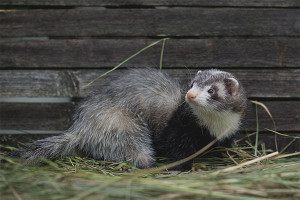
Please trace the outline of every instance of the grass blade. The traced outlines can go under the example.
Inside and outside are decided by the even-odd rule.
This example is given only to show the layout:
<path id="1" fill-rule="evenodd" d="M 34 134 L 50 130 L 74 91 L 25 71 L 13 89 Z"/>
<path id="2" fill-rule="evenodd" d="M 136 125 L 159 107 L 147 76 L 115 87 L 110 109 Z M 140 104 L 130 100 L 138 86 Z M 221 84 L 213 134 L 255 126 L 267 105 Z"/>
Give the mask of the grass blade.
<path id="1" fill-rule="evenodd" d="M 113 71 L 119 67 L 133 58 L 149 48 L 153 46 L 162 41 L 165 41 L 170 38 L 163 38 L 163 39 L 156 41 L 145 47 L 137 52 L 126 59 L 110 70 L 104 73 L 96 78 L 86 85 L 87 86 L 91 85 L 94 82 L 98 79 L 104 76 Z"/>
<path id="2" fill-rule="evenodd" d="M 256 133 L 255 148 L 255 156 L 257 156 L 258 148 L 258 140 L 259 130 L 259 126 L 258 115 L 257 104 L 255 105 L 256 107 L 256 126 L 257 124 L 256 129 Z"/>
<path id="3" fill-rule="evenodd" d="M 166 40 L 170 39 L 169 38 L 165 38 L 163 41 L 161 52 L 160 60 L 160 64 L 159 69 L 162 70 L 162 64 L 164 51 Z"/>

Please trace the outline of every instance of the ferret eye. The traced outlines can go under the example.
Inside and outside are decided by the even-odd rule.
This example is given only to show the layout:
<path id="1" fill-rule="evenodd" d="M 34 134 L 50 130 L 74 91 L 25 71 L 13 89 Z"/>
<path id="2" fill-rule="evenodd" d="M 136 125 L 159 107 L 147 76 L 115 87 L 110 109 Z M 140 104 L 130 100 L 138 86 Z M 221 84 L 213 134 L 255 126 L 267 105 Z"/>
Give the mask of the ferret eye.
<path id="1" fill-rule="evenodd" d="M 214 92 L 214 90 L 213 89 L 209 89 L 208 92 L 209 94 L 213 94 Z"/>

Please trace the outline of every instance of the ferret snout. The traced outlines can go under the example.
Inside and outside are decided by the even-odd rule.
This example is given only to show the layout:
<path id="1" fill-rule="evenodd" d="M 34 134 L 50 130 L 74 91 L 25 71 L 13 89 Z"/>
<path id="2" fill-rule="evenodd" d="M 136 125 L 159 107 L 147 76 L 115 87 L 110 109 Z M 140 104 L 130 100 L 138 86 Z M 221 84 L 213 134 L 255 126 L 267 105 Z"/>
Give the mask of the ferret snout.
<path id="1" fill-rule="evenodd" d="M 197 94 L 196 93 L 192 91 L 188 91 L 187 94 L 186 94 L 188 99 L 192 100 L 196 98 L 197 96 Z"/>

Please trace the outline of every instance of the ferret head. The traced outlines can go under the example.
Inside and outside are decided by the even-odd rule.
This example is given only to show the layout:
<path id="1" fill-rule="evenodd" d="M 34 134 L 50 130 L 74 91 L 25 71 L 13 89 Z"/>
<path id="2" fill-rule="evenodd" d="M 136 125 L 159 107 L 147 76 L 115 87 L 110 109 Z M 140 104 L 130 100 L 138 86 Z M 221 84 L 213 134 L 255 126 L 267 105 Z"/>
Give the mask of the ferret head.
<path id="1" fill-rule="evenodd" d="M 245 93 L 241 84 L 232 74 L 215 69 L 199 71 L 195 77 L 190 84 L 190 88 L 186 94 L 185 98 L 187 103 L 191 106 L 194 112 L 201 120 L 208 128 L 212 129 L 216 129 L 216 126 L 220 126 L 218 130 L 209 130 L 215 136 L 217 136 L 226 129 L 230 129 L 228 135 L 229 135 L 236 131 L 239 125 L 241 117 L 245 110 L 246 106 L 246 98 Z"/>
<path id="2" fill-rule="evenodd" d="M 212 111 L 214 112 L 219 111 L 229 110 L 235 112 L 243 112 L 245 107 L 245 96 L 243 88 L 239 82 L 232 74 L 215 69 L 199 71 L 195 77 L 190 84 L 190 88 L 185 97 L 188 104 L 199 107 L 199 109 L 207 112 Z"/>

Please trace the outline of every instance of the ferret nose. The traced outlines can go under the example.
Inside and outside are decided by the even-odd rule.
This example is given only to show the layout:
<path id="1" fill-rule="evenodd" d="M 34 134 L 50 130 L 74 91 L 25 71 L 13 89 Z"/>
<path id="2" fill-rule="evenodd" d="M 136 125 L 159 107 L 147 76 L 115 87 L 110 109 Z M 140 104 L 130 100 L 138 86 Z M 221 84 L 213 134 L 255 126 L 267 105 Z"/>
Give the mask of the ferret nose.
<path id="1" fill-rule="evenodd" d="M 190 91 L 186 93 L 188 94 L 187 95 L 188 99 L 195 99 L 197 95 Z"/>

